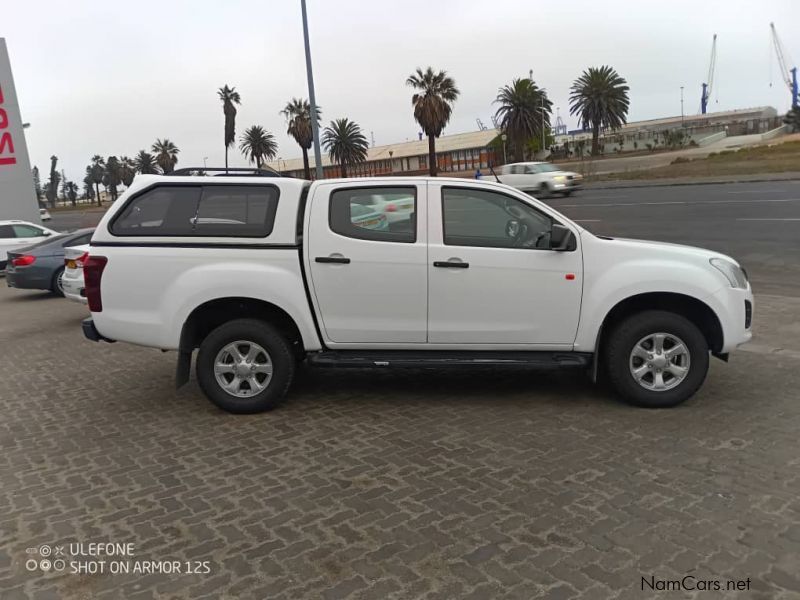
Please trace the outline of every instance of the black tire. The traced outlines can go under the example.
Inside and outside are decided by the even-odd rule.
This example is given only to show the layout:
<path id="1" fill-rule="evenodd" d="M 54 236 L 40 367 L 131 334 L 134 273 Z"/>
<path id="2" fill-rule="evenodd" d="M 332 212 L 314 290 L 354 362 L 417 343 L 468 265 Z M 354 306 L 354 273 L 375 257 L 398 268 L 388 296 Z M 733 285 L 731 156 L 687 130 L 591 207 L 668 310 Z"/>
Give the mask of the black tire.
<path id="1" fill-rule="evenodd" d="M 284 397 L 294 377 L 296 362 L 289 344 L 276 328 L 265 322 L 253 319 L 236 319 L 219 326 L 206 336 L 200 346 L 196 366 L 196 371 L 199 385 L 210 401 L 227 412 L 242 414 L 262 412 L 276 407 Z M 214 362 L 220 352 L 229 344 L 237 341 L 244 341 L 258 344 L 267 352 L 272 364 L 272 375 L 264 391 L 245 398 L 235 396 L 228 392 L 220 385 L 214 372 Z"/>
<path id="2" fill-rule="evenodd" d="M 702 384 L 707 374 L 709 363 L 709 351 L 708 344 L 703 334 L 696 325 L 681 315 L 666 311 L 653 310 L 637 313 L 627 318 L 616 326 L 610 333 L 605 346 L 601 351 L 605 354 L 605 369 L 612 387 L 628 402 L 637 406 L 648 408 L 668 408 L 682 403 L 692 396 Z M 638 342 L 647 336 L 656 333 L 664 333 L 675 336 L 683 341 L 689 352 L 689 369 L 682 381 L 670 389 L 658 391 L 647 389 L 636 380 L 631 372 L 631 353 Z"/>
<path id="3" fill-rule="evenodd" d="M 60 278 L 64 272 L 64 267 L 60 267 L 54 274 L 52 278 L 51 283 L 50 289 L 53 294 L 60 297 L 64 297 L 63 289 L 59 284 Z"/>
<path id="4" fill-rule="evenodd" d="M 537 194 L 537 198 L 549 197 L 551 194 L 549 185 L 546 183 L 540 183 Z"/>
<path id="5" fill-rule="evenodd" d="M 562 192 L 562 194 L 565 198 L 571 196 L 571 195 L 573 192 L 572 190 L 569 190 Z"/>

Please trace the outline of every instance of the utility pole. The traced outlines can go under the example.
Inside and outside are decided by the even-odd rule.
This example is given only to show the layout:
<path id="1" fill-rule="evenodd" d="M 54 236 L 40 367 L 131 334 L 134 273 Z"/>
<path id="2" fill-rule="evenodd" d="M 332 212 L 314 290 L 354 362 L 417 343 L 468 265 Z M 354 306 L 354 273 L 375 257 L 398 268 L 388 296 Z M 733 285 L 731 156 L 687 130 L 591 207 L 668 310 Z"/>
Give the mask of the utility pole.
<path id="1" fill-rule="evenodd" d="M 684 86 L 680 86 L 681 96 L 681 120 L 682 128 L 684 125 Z"/>
<path id="2" fill-rule="evenodd" d="M 323 179 L 323 174 L 319 136 L 318 120 L 313 77 L 310 48 L 308 28 L 306 4 L 305 0 L 301 0 L 302 20 L 303 26 L 305 54 L 310 106 L 310 113 L 315 159 L 315 176 L 317 180 Z"/>

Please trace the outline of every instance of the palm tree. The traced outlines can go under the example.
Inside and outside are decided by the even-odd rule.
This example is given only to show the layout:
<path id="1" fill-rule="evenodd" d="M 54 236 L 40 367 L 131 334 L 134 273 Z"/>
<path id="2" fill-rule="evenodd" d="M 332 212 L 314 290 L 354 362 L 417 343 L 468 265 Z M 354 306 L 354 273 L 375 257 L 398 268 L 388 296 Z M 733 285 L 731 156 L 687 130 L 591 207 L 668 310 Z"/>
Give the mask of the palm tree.
<path id="1" fill-rule="evenodd" d="M 143 174 L 158 174 L 159 172 L 155 157 L 144 150 L 140 150 L 134 160 L 134 167 L 137 172 Z"/>
<path id="2" fill-rule="evenodd" d="M 86 166 L 86 173 L 84 179 L 83 177 L 84 189 L 84 193 L 85 197 L 89 200 L 93 200 L 95 196 L 94 187 L 93 188 L 94 183 L 91 172 L 91 166 Z"/>
<path id="3" fill-rule="evenodd" d="M 532 79 L 514 79 L 511 84 L 500 88 L 494 103 L 500 105 L 496 112 L 496 118 L 501 128 L 507 135 L 514 145 L 516 160 L 524 160 L 523 151 L 526 141 L 540 138 L 542 133 L 542 126 L 549 127 L 552 104 L 544 90 L 538 87 Z"/>
<path id="4" fill-rule="evenodd" d="M 436 163 L 435 138 L 440 136 L 444 128 L 449 121 L 452 111 L 452 105 L 460 93 L 455 84 L 454 80 L 443 70 L 436 73 L 429 66 L 424 73 L 421 68 L 417 68 L 415 73 L 407 77 L 406 84 L 419 91 L 412 96 L 412 105 L 414 109 L 414 117 L 428 137 L 429 147 L 429 171 L 432 176 L 436 175 Z"/>
<path id="5" fill-rule="evenodd" d="M 794 132 L 800 132 L 800 107 L 796 106 L 788 111 L 784 118 L 784 123 L 789 126 L 790 130 Z"/>
<path id="6" fill-rule="evenodd" d="M 136 174 L 136 167 L 133 160 L 126 156 L 122 156 L 120 159 L 120 175 L 122 182 L 126 187 L 130 187 Z"/>
<path id="7" fill-rule="evenodd" d="M 94 155 L 91 160 L 91 164 L 87 169 L 87 173 L 90 170 L 92 180 L 96 188 L 97 205 L 101 206 L 101 199 L 99 186 L 103 182 L 103 178 L 105 170 L 105 160 L 99 155 Z"/>
<path id="8" fill-rule="evenodd" d="M 347 177 L 346 166 L 365 162 L 367 155 L 368 143 L 359 126 L 346 118 L 333 120 L 325 129 L 322 136 L 322 144 L 328 152 L 332 162 L 338 163 L 341 168 L 341 177 Z"/>
<path id="9" fill-rule="evenodd" d="M 227 172 L 228 166 L 228 148 L 235 144 L 235 119 L 237 112 L 234 104 L 241 104 L 240 94 L 236 92 L 234 87 L 229 87 L 227 84 L 218 90 L 218 95 L 223 104 L 223 109 L 225 118 L 224 131 L 225 155 L 225 167 Z"/>
<path id="10" fill-rule="evenodd" d="M 308 155 L 308 151 L 311 147 L 313 142 L 313 133 L 311 121 L 311 111 L 309 101 L 304 99 L 292 98 L 280 113 L 287 119 L 287 133 L 292 136 L 301 148 L 302 152 L 304 168 L 304 177 L 309 180 L 311 179 Z M 316 109 L 318 125 L 321 115 L 321 111 L 318 105 Z"/>
<path id="11" fill-rule="evenodd" d="M 112 198 L 112 202 L 116 200 L 118 195 L 117 188 L 122 182 L 121 172 L 122 170 L 122 165 L 116 156 L 110 156 L 106 161 L 106 166 L 102 183 L 108 188 Z"/>
<path id="12" fill-rule="evenodd" d="M 603 66 L 598 68 L 590 67 L 572 84 L 570 98 L 570 114 L 578 115 L 583 128 L 592 130 L 592 154 L 596 155 L 599 148 L 599 135 L 601 127 L 616 129 L 625 124 L 629 107 L 628 86 L 625 80 L 611 66 Z"/>
<path id="13" fill-rule="evenodd" d="M 273 135 L 260 126 L 255 125 L 246 129 L 240 140 L 240 149 L 248 160 L 256 163 L 256 167 L 260 169 L 264 161 L 273 159 L 276 156 L 278 147 Z"/>
<path id="14" fill-rule="evenodd" d="M 165 137 L 163 140 L 159 139 L 152 145 L 151 150 L 155 155 L 155 159 L 164 174 L 169 173 L 173 171 L 175 166 L 178 161 L 178 155 L 180 151 L 177 146 Z"/>

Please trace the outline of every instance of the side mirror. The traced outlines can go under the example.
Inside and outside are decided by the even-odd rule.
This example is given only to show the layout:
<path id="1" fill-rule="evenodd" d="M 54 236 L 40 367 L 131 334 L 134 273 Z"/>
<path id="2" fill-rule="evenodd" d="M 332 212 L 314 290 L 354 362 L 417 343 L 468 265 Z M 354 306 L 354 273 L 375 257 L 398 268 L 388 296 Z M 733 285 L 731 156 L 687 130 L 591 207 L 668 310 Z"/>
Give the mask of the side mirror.
<path id="1" fill-rule="evenodd" d="M 507 237 L 515 239 L 519 236 L 520 232 L 520 223 L 517 219 L 512 219 L 507 222 L 505 228 L 505 233 Z"/>
<path id="2" fill-rule="evenodd" d="M 44 233 L 43 231 L 43 237 L 50 237 L 52 235 L 49 231 L 45 231 Z"/>
<path id="3" fill-rule="evenodd" d="M 553 224 L 550 237 L 550 249 L 556 251 L 571 251 L 576 249 L 577 245 L 574 233 L 568 228 L 558 224 Z"/>

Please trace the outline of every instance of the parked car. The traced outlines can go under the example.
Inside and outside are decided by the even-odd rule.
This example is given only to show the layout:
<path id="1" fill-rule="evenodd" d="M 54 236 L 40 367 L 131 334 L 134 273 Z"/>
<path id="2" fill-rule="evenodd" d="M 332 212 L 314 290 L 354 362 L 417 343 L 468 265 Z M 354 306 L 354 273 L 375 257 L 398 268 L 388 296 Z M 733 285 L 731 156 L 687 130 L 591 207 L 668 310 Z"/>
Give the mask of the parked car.
<path id="1" fill-rule="evenodd" d="M 88 257 L 90 245 L 88 243 L 77 246 L 67 247 L 64 250 L 64 271 L 62 279 L 62 289 L 65 297 L 73 301 L 86 304 L 85 287 L 83 271 L 83 266 Z"/>
<path id="2" fill-rule="evenodd" d="M 717 252 L 678 245 L 596 236 L 551 207 L 511 187 L 488 181 L 400 176 L 307 182 L 290 178 L 237 176 L 197 177 L 180 173 L 167 176 L 141 175 L 105 213 L 92 238 L 89 256 L 83 267 L 90 317 L 83 322 L 84 335 L 92 341 L 121 341 L 178 352 L 177 384 L 187 382 L 195 349 L 198 384 L 211 401 L 230 412 L 252 412 L 272 408 L 288 391 L 300 360 L 319 367 L 486 367 L 576 368 L 605 374 L 617 393 L 629 402 L 646 407 L 672 407 L 692 396 L 705 379 L 711 355 L 724 359 L 752 337 L 753 294 L 745 272 L 735 260 Z M 378 229 L 360 215 L 365 196 L 403 194 L 413 198 L 415 218 L 406 230 Z M 201 223 L 208 207 L 234 223 Z"/>
<path id="3" fill-rule="evenodd" d="M 73 245 L 88 244 L 94 229 L 82 229 L 72 233 L 54 235 L 36 244 L 22 248 L 8 254 L 8 263 L 6 271 L 6 281 L 8 286 L 14 288 L 48 290 L 57 295 L 63 295 L 63 282 L 65 247 Z"/>
<path id="4" fill-rule="evenodd" d="M 49 212 L 46 208 L 41 208 L 39 209 L 40 219 L 43 221 L 47 221 L 51 220 L 51 216 Z"/>
<path id="5" fill-rule="evenodd" d="M 19 220 L 6 220 L 0 222 L 0 272 L 6 269 L 7 253 L 40 242 L 51 236 L 56 234 L 57 232 L 42 226 Z"/>
<path id="6" fill-rule="evenodd" d="M 545 162 L 523 162 L 504 165 L 496 170 L 497 176 L 500 182 L 525 192 L 533 193 L 539 196 L 547 196 L 555 194 L 569 195 L 582 187 L 583 178 L 580 174 L 562 170 L 552 164 Z M 489 175 L 484 175 L 483 178 L 489 180 L 494 178 Z"/>

